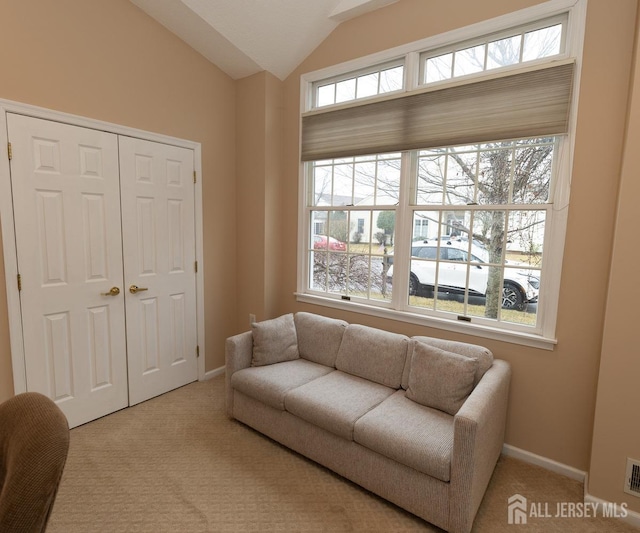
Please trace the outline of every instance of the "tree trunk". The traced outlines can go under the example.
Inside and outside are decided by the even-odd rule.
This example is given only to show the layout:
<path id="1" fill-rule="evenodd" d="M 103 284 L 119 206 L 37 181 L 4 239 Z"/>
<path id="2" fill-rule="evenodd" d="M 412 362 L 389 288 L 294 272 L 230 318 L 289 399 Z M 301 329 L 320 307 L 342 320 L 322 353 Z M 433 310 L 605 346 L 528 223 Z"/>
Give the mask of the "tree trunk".
<path id="1" fill-rule="evenodd" d="M 502 264 L 502 258 L 505 223 L 505 217 L 504 212 L 498 211 L 492 211 L 490 214 L 490 237 L 488 245 L 489 259 L 490 263 L 498 265 Z M 502 268 L 495 266 L 489 266 L 485 310 L 485 317 L 494 319 L 498 319 L 498 313 L 502 303 L 502 287 L 501 278 Z"/>

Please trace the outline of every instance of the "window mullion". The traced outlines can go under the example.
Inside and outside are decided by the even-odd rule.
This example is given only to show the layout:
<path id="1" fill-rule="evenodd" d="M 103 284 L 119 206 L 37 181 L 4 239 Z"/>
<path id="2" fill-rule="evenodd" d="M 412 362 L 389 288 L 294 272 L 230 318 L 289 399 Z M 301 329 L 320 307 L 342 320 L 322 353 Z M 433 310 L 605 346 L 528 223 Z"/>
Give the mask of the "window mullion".
<path id="1" fill-rule="evenodd" d="M 405 76 L 404 80 L 405 84 L 405 90 L 410 91 L 416 89 L 420 84 L 422 66 L 421 68 L 420 56 L 419 52 L 408 53 L 405 59 Z"/>
<path id="2" fill-rule="evenodd" d="M 411 192 L 415 186 L 417 171 L 417 152 L 402 152 L 399 199 L 396 209 L 396 217 L 393 278 L 392 307 L 401 310 L 406 309 L 408 305 L 410 260 L 413 211 L 410 207 L 411 199 Z"/>

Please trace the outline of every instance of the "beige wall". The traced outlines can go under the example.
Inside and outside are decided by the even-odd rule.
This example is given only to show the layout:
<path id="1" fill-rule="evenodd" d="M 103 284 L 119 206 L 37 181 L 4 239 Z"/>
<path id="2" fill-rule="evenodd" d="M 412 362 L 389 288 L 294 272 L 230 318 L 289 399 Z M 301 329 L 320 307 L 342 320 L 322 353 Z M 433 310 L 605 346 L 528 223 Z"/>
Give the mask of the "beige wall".
<path id="1" fill-rule="evenodd" d="M 207 371 L 222 366 L 224 362 L 224 338 L 236 331 L 235 300 L 236 273 L 235 262 L 236 235 L 235 226 L 235 82 L 126 0 L 57 0 L 53 2 L 38 0 L 0 0 L 2 27 L 0 34 L 0 98 L 26 103 L 195 141 L 202 143 L 204 226 L 206 361 Z M 12 395 L 5 288 L 2 281 L 0 291 L 0 400 Z"/>
<path id="2" fill-rule="evenodd" d="M 249 314 L 255 314 L 258 321 L 278 314 L 278 300 L 280 295 L 281 221 L 282 151 L 282 82 L 269 73 L 262 72 L 237 81 L 237 107 L 236 111 L 237 131 L 237 195 L 238 207 L 236 222 L 238 235 L 237 252 L 237 323 L 241 331 L 249 328 Z"/>
<path id="3" fill-rule="evenodd" d="M 632 510 L 640 513 L 640 500 L 623 492 L 627 456 L 640 462 L 640 426 L 638 422 L 638 400 L 640 365 L 637 315 L 634 309 L 636 302 L 640 301 L 640 285 L 634 281 L 638 275 L 640 256 L 638 244 L 638 210 L 637 201 L 640 196 L 640 150 L 640 91 L 639 44 L 636 40 L 636 50 L 632 100 L 630 104 L 628 128 L 624 154 L 612 260 L 611 277 L 608 294 L 595 417 L 592 454 L 589 472 L 589 493 L 611 502 L 627 502 Z"/>
<path id="4" fill-rule="evenodd" d="M 237 98 L 236 121 L 237 133 L 236 176 L 237 198 L 242 200 L 236 215 L 236 224 L 238 237 L 236 262 L 237 266 L 237 321 L 248 329 L 250 312 L 255 314 L 258 320 L 264 319 L 265 296 L 264 291 L 265 254 L 265 213 L 267 208 L 265 200 L 266 149 L 265 136 L 266 105 L 265 101 L 266 73 L 260 73 L 237 81 Z"/>
<path id="5" fill-rule="evenodd" d="M 510 361 L 513 371 L 506 443 L 582 470 L 589 468 L 595 400 L 615 209 L 619 177 L 633 43 L 636 0 L 592 0 L 589 4 L 581 87 L 566 248 L 562 279 L 557 332 L 558 344 L 552 352 L 492 341 L 296 302 L 296 239 L 298 164 L 299 74 L 307 72 L 493 17 L 538 3 L 534 0 L 496 0 L 453 2 L 446 0 L 401 0 L 396 4 L 341 24 L 285 82 L 285 184 L 283 290 L 281 312 L 306 310 L 408 334 L 428 334 L 483 344 L 491 348 L 496 356 Z"/>

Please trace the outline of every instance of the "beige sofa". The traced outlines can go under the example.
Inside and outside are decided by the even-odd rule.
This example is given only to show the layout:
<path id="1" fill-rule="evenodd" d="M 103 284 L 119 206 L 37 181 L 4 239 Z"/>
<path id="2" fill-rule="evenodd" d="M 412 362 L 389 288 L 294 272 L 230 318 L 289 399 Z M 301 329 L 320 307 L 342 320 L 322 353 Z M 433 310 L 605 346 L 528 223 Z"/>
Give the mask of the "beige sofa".
<path id="1" fill-rule="evenodd" d="M 503 446 L 510 372 L 507 362 L 494 360 L 490 351 L 479 346 L 425 337 L 410 337 L 303 312 L 253 324 L 252 330 L 226 339 L 226 398 L 228 415 L 439 527 L 452 532 L 469 532 Z"/>

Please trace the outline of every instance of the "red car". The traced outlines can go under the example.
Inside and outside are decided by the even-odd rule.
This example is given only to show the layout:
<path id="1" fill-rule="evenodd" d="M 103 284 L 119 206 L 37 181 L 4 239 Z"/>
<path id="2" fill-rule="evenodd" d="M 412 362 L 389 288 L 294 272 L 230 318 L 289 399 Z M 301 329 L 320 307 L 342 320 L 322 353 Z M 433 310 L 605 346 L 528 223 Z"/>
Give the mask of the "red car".
<path id="1" fill-rule="evenodd" d="M 326 249 L 338 251 L 346 251 L 346 244 L 332 237 L 328 237 L 323 235 L 314 235 L 314 249 L 321 249 L 326 250 Z"/>

